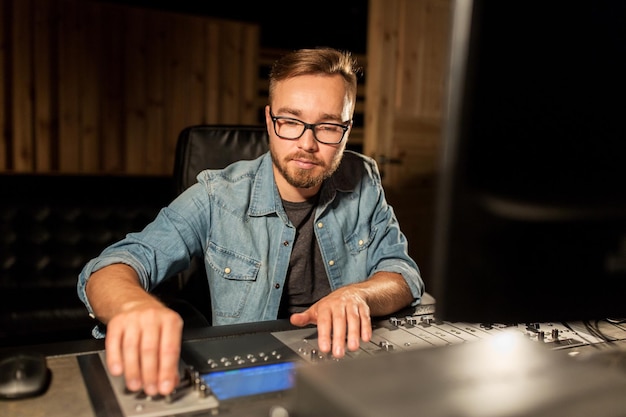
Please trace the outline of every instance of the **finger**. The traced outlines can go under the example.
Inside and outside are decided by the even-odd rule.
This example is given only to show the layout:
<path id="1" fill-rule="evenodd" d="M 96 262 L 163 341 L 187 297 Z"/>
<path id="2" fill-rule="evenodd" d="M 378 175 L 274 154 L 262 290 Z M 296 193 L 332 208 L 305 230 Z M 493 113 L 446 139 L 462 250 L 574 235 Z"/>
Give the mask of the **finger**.
<path id="1" fill-rule="evenodd" d="M 361 330 L 361 339 L 365 342 L 370 342 L 372 335 L 372 330 L 371 317 L 369 307 L 365 306 L 360 308 L 360 316 L 361 324 L 360 328 Z"/>
<path id="2" fill-rule="evenodd" d="M 360 341 L 362 334 L 362 315 L 359 307 L 355 305 L 348 308 L 346 319 L 348 327 L 347 334 L 347 346 L 348 350 L 353 351 L 357 350 L 360 345 Z"/>
<path id="3" fill-rule="evenodd" d="M 316 324 L 317 322 L 317 330 L 318 346 L 321 352 L 325 353 L 329 353 L 331 349 L 331 343 L 332 317 L 329 310 L 324 310 L 323 312 L 319 311 L 317 313 Z"/>
<path id="4" fill-rule="evenodd" d="M 107 326 L 107 330 L 105 340 L 105 349 L 107 366 L 110 374 L 114 376 L 121 376 L 124 370 L 123 365 L 123 360 L 121 347 L 122 333 L 123 327 L 115 325 L 113 321 Z"/>
<path id="5" fill-rule="evenodd" d="M 139 356 L 141 377 L 144 392 L 150 396 L 155 396 L 158 392 L 157 384 L 158 372 L 158 362 L 160 340 L 160 329 L 156 323 L 144 323 L 140 341 L 140 358 Z"/>
<path id="6" fill-rule="evenodd" d="M 346 335 L 347 326 L 346 322 L 347 318 L 345 308 L 340 308 L 340 309 L 333 311 L 332 324 L 332 345 L 333 355 L 337 358 L 341 358 L 345 355 Z"/>
<path id="7" fill-rule="evenodd" d="M 140 330 L 134 322 L 131 322 L 125 326 L 126 328 L 123 332 L 123 336 L 121 342 L 124 373 L 127 388 L 132 391 L 137 391 L 141 389 L 142 385 L 139 358 L 139 350 Z"/>
<path id="8" fill-rule="evenodd" d="M 296 326 L 302 327 L 307 325 L 310 324 L 314 324 L 314 322 L 311 317 L 308 313 L 308 309 L 307 311 L 300 313 L 295 313 L 290 316 L 290 323 Z"/>
<path id="9" fill-rule="evenodd" d="M 160 394 L 165 395 L 171 393 L 179 382 L 180 378 L 178 366 L 179 363 L 182 335 L 183 320 L 178 316 L 174 317 L 164 325 L 160 342 L 160 349 L 158 383 L 158 389 Z"/>

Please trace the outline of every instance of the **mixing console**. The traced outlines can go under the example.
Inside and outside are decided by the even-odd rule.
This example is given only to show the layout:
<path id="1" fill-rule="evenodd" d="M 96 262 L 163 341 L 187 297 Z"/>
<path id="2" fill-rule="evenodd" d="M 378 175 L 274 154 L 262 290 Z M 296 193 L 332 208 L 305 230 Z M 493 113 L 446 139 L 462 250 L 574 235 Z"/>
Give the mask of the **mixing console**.
<path id="1" fill-rule="evenodd" d="M 102 371 L 106 373 L 122 417 L 153 417 L 194 414 L 235 416 L 254 413 L 260 409 L 280 409 L 285 396 L 293 387 L 297 367 L 324 362 L 350 361 L 357 358 L 454 345 L 487 339 L 505 332 L 522 333 L 527 339 L 546 345 L 552 350 L 566 349 L 605 342 L 583 330 L 561 323 L 541 323 L 510 325 L 462 323 L 440 321 L 426 311 L 400 316 L 393 316 L 374 322 L 372 339 L 368 342 L 362 342 L 358 351 L 349 352 L 341 359 L 322 353 L 317 345 L 317 331 L 315 327 L 300 328 L 271 332 L 249 333 L 229 337 L 192 340 L 184 343 L 181 364 L 182 383 L 172 395 L 165 397 L 148 397 L 144 394 L 127 392 L 122 379 L 110 376 L 105 369 L 103 352 L 99 353 Z"/>
<path id="2" fill-rule="evenodd" d="M 552 349 L 563 349 L 603 342 L 604 341 L 581 330 L 576 330 L 564 324 L 558 323 L 541 323 L 510 325 L 492 325 L 439 321 L 428 315 L 426 316 L 407 316 L 402 318 L 392 317 L 387 320 L 375 323 L 371 341 L 367 343 L 362 342 L 359 350 L 354 352 L 347 352 L 346 358 L 353 358 L 385 352 L 403 351 L 458 344 L 488 338 L 506 331 L 520 332 L 531 340 L 544 344 Z M 329 355 L 321 354 L 318 348 L 315 329 L 301 329 L 272 333 L 275 337 L 295 352 L 304 360 L 310 362 L 318 362 L 324 360 L 339 360 Z"/>

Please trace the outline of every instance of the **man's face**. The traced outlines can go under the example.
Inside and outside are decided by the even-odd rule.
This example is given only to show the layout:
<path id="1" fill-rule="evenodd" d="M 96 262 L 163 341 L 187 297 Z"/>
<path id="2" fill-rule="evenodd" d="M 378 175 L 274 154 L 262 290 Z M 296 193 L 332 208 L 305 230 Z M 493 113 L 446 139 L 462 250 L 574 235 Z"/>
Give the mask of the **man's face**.
<path id="1" fill-rule="evenodd" d="M 337 168 L 341 160 L 349 132 L 345 134 L 343 141 L 339 144 L 324 144 L 315 140 L 312 129 L 307 129 L 299 139 L 293 140 L 282 139 L 276 135 L 269 111 L 275 116 L 293 118 L 309 124 L 325 122 L 342 124 L 351 119 L 351 104 L 347 96 L 343 78 L 338 75 L 329 76 L 311 75 L 302 75 L 276 83 L 271 107 L 266 105 L 265 114 L 270 139 L 269 144 L 274 166 L 274 172 L 278 188 L 282 198 L 294 202 L 301 201 L 314 195 L 319 191 L 322 181 L 330 176 Z"/>

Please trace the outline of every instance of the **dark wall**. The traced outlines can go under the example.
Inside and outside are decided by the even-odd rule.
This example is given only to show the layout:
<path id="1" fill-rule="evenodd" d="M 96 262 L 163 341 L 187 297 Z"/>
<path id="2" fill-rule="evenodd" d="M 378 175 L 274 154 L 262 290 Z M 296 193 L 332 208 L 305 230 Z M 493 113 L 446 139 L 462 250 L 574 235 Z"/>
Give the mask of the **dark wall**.
<path id="1" fill-rule="evenodd" d="M 240 1 L 207 1 L 187 0 L 154 1 L 146 0 L 100 0 L 105 1 L 158 9 L 238 20 L 261 24 L 261 47 L 295 49 L 304 47 L 329 46 L 349 50 L 357 54 L 364 54 L 366 50 L 367 24 L 368 0 L 321 0 L 301 6 L 292 0 L 264 1 L 251 3 Z"/>

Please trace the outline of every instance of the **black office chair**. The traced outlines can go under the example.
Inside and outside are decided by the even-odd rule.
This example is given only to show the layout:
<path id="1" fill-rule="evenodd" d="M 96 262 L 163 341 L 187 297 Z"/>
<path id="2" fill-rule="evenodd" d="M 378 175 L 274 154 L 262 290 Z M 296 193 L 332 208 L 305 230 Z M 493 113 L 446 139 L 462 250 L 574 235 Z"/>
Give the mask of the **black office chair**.
<path id="1" fill-rule="evenodd" d="M 236 125 L 199 125 L 184 128 L 179 135 L 176 149 L 174 175 L 178 194 L 196 182 L 196 177 L 199 172 L 208 168 L 216 169 L 223 168 L 231 163 L 240 160 L 253 159 L 268 151 L 268 138 L 265 126 Z"/>
<path id="2" fill-rule="evenodd" d="M 174 175 L 176 194 L 181 193 L 196 182 L 196 177 L 202 170 L 223 168 L 235 161 L 256 158 L 269 150 L 266 126 L 238 125 L 197 125 L 184 128 L 178 136 L 175 156 Z M 211 309 L 208 285 L 202 259 L 192 259 L 191 267 L 176 277 L 173 284 L 176 288 L 172 290 L 172 279 L 160 286 L 155 292 L 167 303 L 181 314 L 188 328 L 211 324 Z"/>

